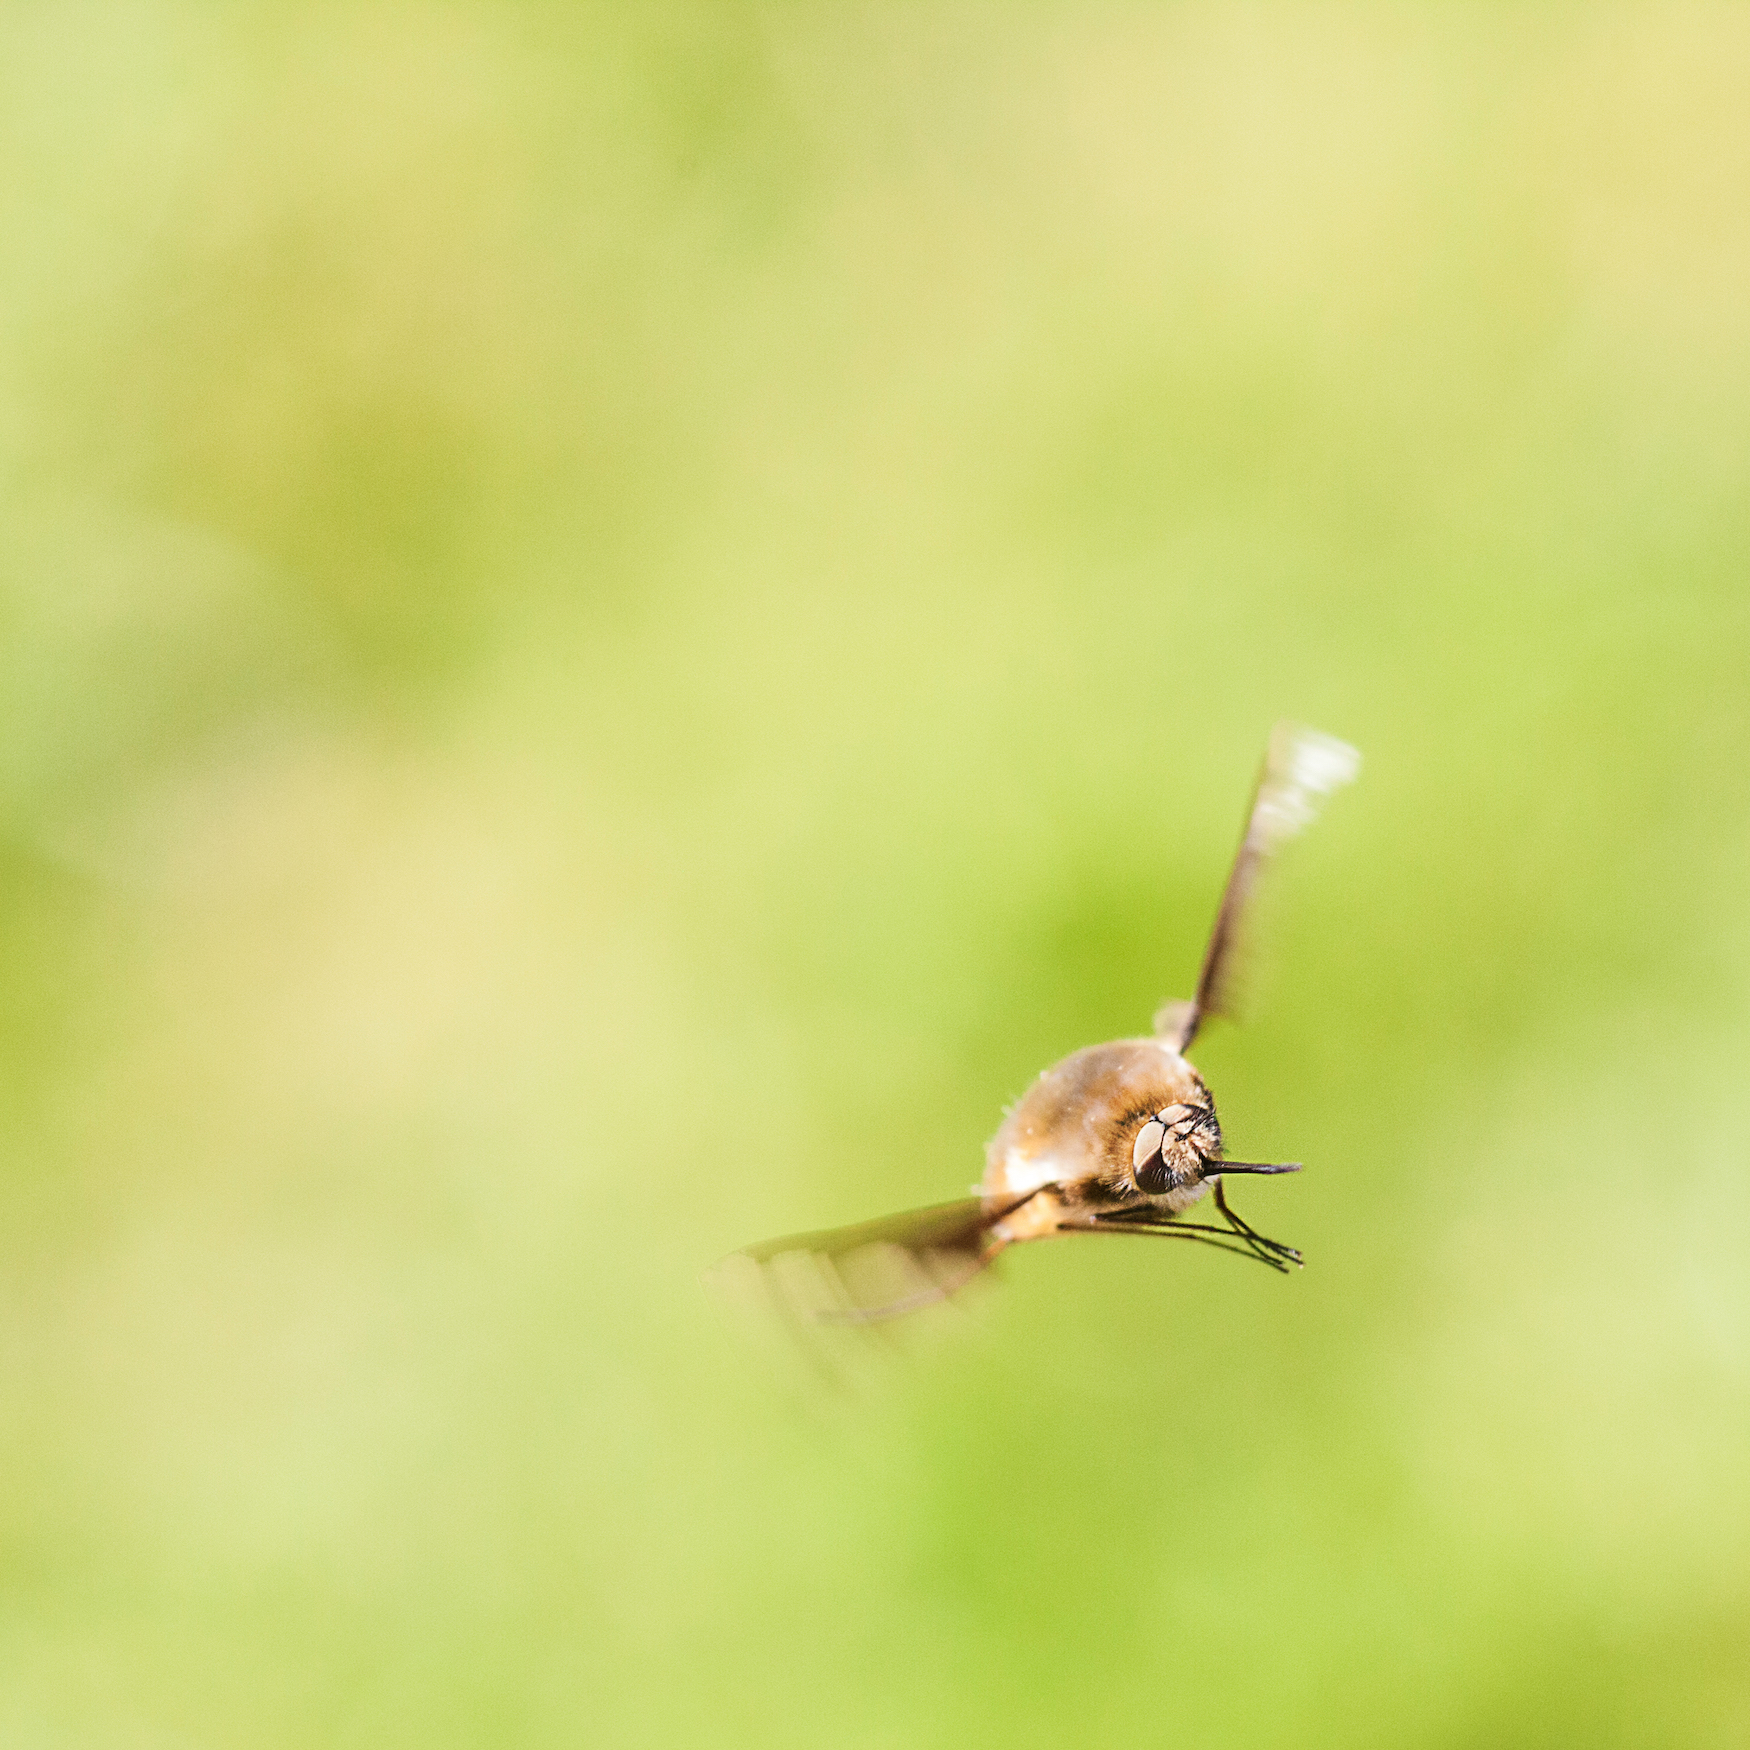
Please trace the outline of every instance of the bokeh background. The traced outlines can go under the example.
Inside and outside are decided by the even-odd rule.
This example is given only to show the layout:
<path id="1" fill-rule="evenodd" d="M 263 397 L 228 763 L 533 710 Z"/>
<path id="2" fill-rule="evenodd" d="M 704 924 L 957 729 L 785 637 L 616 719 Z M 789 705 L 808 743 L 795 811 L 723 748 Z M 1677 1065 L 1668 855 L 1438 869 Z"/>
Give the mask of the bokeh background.
<path id="1" fill-rule="evenodd" d="M 0 1743 L 24 1746 L 1742 1745 L 1750 1726 L 1750 15 L 1723 6 L 423 4 L 116 4 L 8 6 L 0 50 Z M 1311 1260 L 1295 1279 L 1144 1240 L 1025 1249 L 958 1332 L 852 1401 L 792 1395 L 722 1326 L 698 1272 L 736 1244 L 962 1194 L 1004 1105 L 1064 1051 L 1132 1030 L 1190 983 L 1268 725 L 1290 714 L 1358 743 L 1369 764 L 1281 872 L 1265 1006 L 1199 1049 L 1237 1153 L 1310 1163 L 1240 1205 Z"/>

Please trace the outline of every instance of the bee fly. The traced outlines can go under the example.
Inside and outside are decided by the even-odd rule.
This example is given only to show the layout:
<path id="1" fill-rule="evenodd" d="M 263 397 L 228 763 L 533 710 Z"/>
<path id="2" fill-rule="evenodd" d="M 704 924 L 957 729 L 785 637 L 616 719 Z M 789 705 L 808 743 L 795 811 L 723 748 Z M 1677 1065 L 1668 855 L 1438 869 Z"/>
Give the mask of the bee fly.
<path id="1" fill-rule="evenodd" d="M 1045 1071 L 1008 1114 L 987 1149 L 985 1170 L 975 1196 L 850 1227 L 765 1242 L 724 1261 L 730 1267 L 771 1266 L 794 1313 L 829 1322 L 860 1322 L 891 1317 L 951 1296 L 1013 1244 L 1060 1235 L 1125 1233 L 1180 1239 L 1249 1256 L 1281 1272 L 1303 1262 L 1295 1248 L 1262 1236 L 1234 1211 L 1223 1189 L 1227 1177 L 1298 1172 L 1301 1163 L 1234 1162 L 1222 1158 L 1222 1132 L 1208 1086 L 1184 1056 L 1206 1020 L 1234 1013 L 1237 946 L 1257 877 L 1273 853 L 1311 821 L 1322 798 L 1357 775 L 1360 756 L 1344 742 L 1285 722 L 1271 736 L 1246 828 L 1214 922 L 1193 999 L 1169 1004 L 1155 1016 L 1152 1035 L 1083 1048 Z M 1211 1190 L 1221 1225 L 1182 1219 Z"/>

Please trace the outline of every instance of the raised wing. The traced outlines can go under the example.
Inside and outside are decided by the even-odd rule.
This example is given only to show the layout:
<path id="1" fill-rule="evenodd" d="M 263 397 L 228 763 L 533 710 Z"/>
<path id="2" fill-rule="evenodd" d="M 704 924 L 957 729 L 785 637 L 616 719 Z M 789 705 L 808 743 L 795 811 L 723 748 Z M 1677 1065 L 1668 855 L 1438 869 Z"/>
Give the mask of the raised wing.
<path id="1" fill-rule="evenodd" d="M 1277 725 L 1271 736 L 1242 841 L 1225 889 L 1206 951 L 1194 1000 L 1169 1005 L 1155 1019 L 1156 1032 L 1179 1052 L 1187 1050 L 1203 1022 L 1213 1016 L 1233 1015 L 1236 993 L 1236 967 L 1244 935 L 1247 910 L 1260 873 L 1274 852 L 1311 823 L 1328 794 L 1356 778 L 1361 755 L 1346 743 L 1306 727 L 1286 722 Z"/>

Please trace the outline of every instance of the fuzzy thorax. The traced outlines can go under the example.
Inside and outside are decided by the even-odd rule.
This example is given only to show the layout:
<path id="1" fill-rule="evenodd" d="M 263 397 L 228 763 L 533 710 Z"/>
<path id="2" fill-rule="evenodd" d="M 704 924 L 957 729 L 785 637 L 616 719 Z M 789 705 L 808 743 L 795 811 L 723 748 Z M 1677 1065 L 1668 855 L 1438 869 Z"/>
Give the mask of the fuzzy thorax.
<path id="1" fill-rule="evenodd" d="M 1122 1040 L 1078 1051 L 1043 1073 L 1008 1115 L 989 1147 L 982 1191 L 988 1197 L 1010 1197 L 1037 1192 L 1036 1204 L 1057 1206 L 1062 1217 L 1145 1201 L 1172 1212 L 1186 1207 L 1204 1194 L 1203 1168 L 1220 1149 L 1220 1131 L 1207 1086 L 1189 1063 L 1161 1039 Z M 1018 1230 L 1043 1225 L 1043 1209 L 1015 1223 Z M 1039 1237 L 1032 1230 L 1014 1237 Z"/>

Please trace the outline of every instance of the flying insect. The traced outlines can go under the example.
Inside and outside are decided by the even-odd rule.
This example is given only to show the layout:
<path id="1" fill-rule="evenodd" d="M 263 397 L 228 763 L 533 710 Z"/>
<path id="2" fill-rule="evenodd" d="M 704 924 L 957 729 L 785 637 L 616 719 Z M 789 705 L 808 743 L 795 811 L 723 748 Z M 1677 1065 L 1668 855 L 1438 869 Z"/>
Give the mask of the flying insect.
<path id="1" fill-rule="evenodd" d="M 1221 1127 L 1207 1083 L 1185 1056 L 1206 1021 L 1236 1012 L 1239 956 L 1248 909 L 1261 872 L 1279 848 L 1311 822 L 1325 797 L 1357 776 L 1360 757 L 1346 742 L 1285 722 L 1270 737 L 1241 842 L 1221 900 L 1192 999 L 1168 1003 L 1154 1018 L 1152 1035 L 1085 1047 L 1044 1071 L 1008 1114 L 987 1147 L 985 1172 L 971 1197 L 839 1229 L 789 1236 L 747 1248 L 725 1264 L 774 1272 L 789 1310 L 813 1320 L 843 1324 L 884 1320 L 951 1297 L 1015 1243 L 1078 1234 L 1134 1234 L 1182 1240 L 1239 1253 L 1284 1273 L 1303 1263 L 1299 1250 L 1259 1233 L 1234 1210 L 1224 1190 L 1227 1178 L 1299 1172 L 1301 1163 L 1236 1162 L 1224 1158 Z M 1219 1223 L 1184 1219 L 1210 1193 Z"/>

